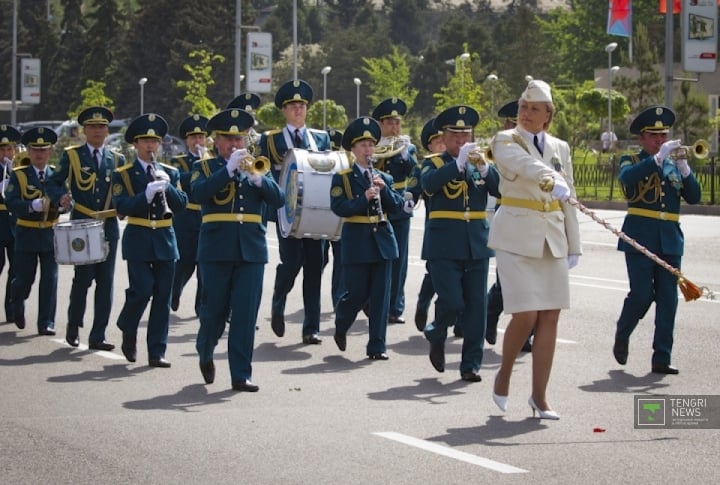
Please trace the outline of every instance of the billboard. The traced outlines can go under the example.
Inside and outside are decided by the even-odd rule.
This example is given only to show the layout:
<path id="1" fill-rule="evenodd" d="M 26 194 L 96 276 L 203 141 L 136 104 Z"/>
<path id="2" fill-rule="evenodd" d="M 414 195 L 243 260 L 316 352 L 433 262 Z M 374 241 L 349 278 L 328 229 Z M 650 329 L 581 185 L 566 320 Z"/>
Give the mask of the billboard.
<path id="1" fill-rule="evenodd" d="M 41 62 L 39 58 L 21 58 L 21 102 L 29 104 L 39 104 L 40 100 Z"/>
<path id="2" fill-rule="evenodd" d="M 716 0 L 683 0 L 683 7 L 681 11 L 682 25 L 681 33 L 682 39 L 682 61 L 683 69 L 687 72 L 715 72 L 717 67 L 717 56 L 718 8 Z"/>
<path id="3" fill-rule="evenodd" d="M 255 93 L 269 93 L 272 89 L 272 34 L 261 32 L 251 32 L 247 34 L 247 64 L 246 71 L 247 91 Z"/>

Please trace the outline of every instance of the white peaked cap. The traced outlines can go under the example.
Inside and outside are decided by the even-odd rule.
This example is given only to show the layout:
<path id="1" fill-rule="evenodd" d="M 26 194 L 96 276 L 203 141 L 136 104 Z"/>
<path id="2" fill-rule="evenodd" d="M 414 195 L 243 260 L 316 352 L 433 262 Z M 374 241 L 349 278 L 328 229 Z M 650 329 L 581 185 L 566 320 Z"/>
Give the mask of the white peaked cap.
<path id="1" fill-rule="evenodd" d="M 546 82 L 539 80 L 530 80 L 520 99 L 530 102 L 552 102 L 551 88 Z"/>

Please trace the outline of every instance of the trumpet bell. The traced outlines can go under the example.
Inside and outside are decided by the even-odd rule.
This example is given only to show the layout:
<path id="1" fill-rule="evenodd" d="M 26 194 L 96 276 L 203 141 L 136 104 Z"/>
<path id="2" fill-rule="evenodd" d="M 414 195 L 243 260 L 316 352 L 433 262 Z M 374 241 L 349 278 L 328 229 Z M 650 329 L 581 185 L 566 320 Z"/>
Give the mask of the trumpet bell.
<path id="1" fill-rule="evenodd" d="M 240 165 L 240 170 L 245 171 L 251 174 L 263 176 L 267 174 L 270 170 L 270 162 L 268 158 L 264 156 L 254 157 L 248 154 L 242 161 Z"/>
<path id="2" fill-rule="evenodd" d="M 672 151 L 670 156 L 673 160 L 682 159 L 688 159 L 692 157 L 698 159 L 704 159 L 708 158 L 710 151 L 710 145 L 705 139 L 700 139 L 690 146 L 681 146 Z"/>

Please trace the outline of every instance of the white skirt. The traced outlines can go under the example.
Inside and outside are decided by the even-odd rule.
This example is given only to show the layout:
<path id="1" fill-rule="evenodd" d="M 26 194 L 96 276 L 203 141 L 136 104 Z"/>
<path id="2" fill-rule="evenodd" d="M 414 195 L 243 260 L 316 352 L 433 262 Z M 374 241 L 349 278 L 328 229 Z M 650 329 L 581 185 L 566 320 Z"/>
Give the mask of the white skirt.
<path id="1" fill-rule="evenodd" d="M 566 309 L 570 307 L 569 281 L 567 258 L 554 258 L 546 243 L 543 258 L 531 258 L 500 250 L 496 250 L 496 259 L 498 275 L 501 284 L 504 310 L 507 315 L 519 312 L 560 309 Z"/>

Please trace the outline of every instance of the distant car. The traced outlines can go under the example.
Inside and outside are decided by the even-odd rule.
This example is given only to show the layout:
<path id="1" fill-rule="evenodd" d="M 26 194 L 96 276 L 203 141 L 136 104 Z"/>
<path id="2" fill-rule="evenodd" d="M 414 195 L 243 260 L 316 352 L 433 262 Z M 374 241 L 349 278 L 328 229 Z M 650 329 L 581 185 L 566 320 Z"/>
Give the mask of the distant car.
<path id="1" fill-rule="evenodd" d="M 46 121 L 32 121 L 20 123 L 17 124 L 17 129 L 22 133 L 32 128 L 41 126 L 53 129 L 57 132 L 58 127 L 64 122 L 61 120 L 48 120 Z"/>

